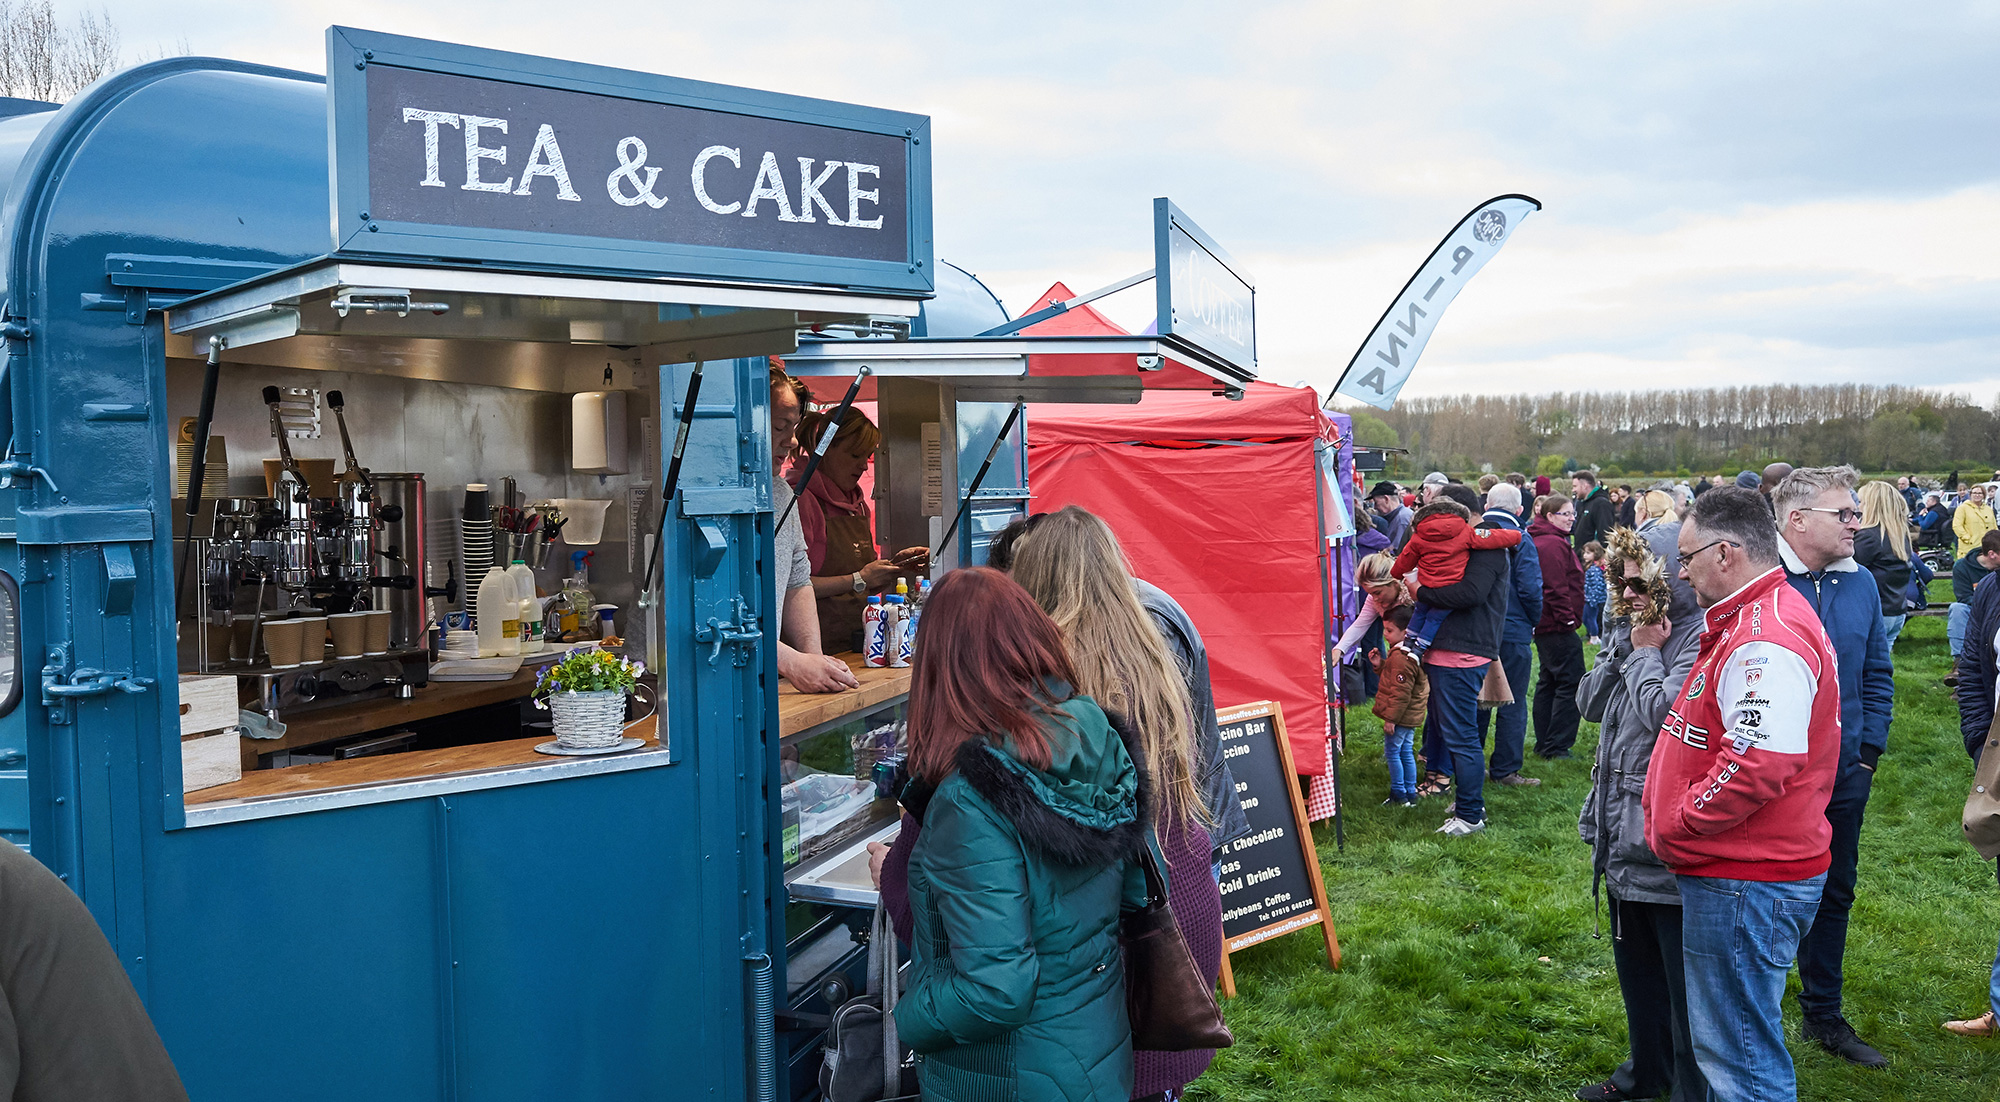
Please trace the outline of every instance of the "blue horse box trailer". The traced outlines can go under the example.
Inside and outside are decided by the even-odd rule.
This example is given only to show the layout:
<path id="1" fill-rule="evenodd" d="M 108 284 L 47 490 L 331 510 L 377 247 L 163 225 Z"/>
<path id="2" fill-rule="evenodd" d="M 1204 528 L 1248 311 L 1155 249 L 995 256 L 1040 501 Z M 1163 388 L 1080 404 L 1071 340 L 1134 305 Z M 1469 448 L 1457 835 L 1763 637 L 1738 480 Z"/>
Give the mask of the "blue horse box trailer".
<path id="1" fill-rule="evenodd" d="M 196 1099 L 810 1098 L 827 1012 L 856 987 L 870 904 L 865 842 L 894 836 L 895 804 L 866 782 L 902 742 L 909 671 L 860 669 L 859 691 L 805 697 L 776 679 L 767 360 L 780 355 L 829 402 L 848 392 L 873 403 L 885 435 L 876 468 L 880 544 L 943 547 L 935 571 L 972 559 L 1026 500 L 1019 409 L 1025 401 L 1136 401 L 1145 387 L 1201 388 L 1232 397 L 1255 373 L 1253 284 L 1169 202 L 1156 200 L 1160 331 L 1135 338 L 1028 339 L 979 281 L 932 255 L 929 121 L 923 116 L 332 27 L 327 78 L 215 59 L 167 59 L 112 75 L 64 106 L 1 100 L 0 361 L 0 827 L 74 888 L 112 942 Z M 653 705 L 614 754 L 545 755 L 532 660 L 495 680 L 450 680 L 431 660 L 430 624 L 474 601 L 480 573 L 519 554 L 551 594 L 585 553 L 590 595 L 614 611 L 623 653 L 646 661 Z M 1218 338 L 1199 327 L 1220 300 L 1249 321 Z M 515 531 L 558 506 L 570 517 L 558 534 Z M 677 486 L 662 490 L 684 425 Z"/>
<path id="2" fill-rule="evenodd" d="M 769 646 L 770 458 L 765 357 L 792 353 L 798 331 L 905 332 L 934 285 L 925 117 L 336 28 L 328 33 L 329 78 L 209 59 L 166 60 L 116 74 L 66 105 L 0 104 L 5 253 L 4 556 L 11 710 L 0 730 L 0 768 L 26 766 L 31 851 L 79 893 L 124 962 L 194 1098 L 775 1098 L 786 1087 L 777 1024 L 786 994 L 777 681 Z M 589 498 L 613 503 L 589 563 L 589 586 L 656 677 L 660 711 L 639 749 L 596 757 L 538 756 L 524 701 L 534 678 L 426 684 L 425 624 L 473 554 L 459 516 L 462 486 L 505 478 L 523 503 Z M 386 655 L 272 667 L 251 648 L 229 657 L 231 616 L 275 621 L 292 609 L 391 611 L 396 636 Z M 184 792 L 179 678 L 233 677 L 269 739 L 242 738 L 242 780 Z M 372 525 L 315 483 L 293 511 L 261 468 L 283 442 L 303 460 L 341 455 L 333 419 L 374 481 Z M 624 474 L 575 471 L 569 448 L 571 394 L 624 391 L 634 454 Z M 651 596 L 638 592 L 680 400 L 698 361 L 705 369 Z M 185 419 L 198 416 L 213 358 L 212 445 L 186 439 L 224 466 L 195 487 L 207 500 L 187 519 L 188 465 L 172 457 Z M 564 545 L 537 574 L 547 593 L 567 570 Z M 413 752 L 375 755 L 364 745 L 388 735 Z"/>

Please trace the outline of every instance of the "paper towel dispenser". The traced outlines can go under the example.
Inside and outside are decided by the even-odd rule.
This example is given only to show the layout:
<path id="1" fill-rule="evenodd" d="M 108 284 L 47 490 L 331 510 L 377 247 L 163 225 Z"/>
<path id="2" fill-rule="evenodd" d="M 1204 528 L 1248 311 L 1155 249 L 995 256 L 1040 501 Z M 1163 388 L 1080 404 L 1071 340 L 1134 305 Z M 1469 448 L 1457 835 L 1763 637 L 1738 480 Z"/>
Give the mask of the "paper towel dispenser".
<path id="1" fill-rule="evenodd" d="M 572 398 L 572 469 L 578 473 L 623 474 L 629 471 L 626 404 L 626 393 L 622 391 L 577 392 Z"/>

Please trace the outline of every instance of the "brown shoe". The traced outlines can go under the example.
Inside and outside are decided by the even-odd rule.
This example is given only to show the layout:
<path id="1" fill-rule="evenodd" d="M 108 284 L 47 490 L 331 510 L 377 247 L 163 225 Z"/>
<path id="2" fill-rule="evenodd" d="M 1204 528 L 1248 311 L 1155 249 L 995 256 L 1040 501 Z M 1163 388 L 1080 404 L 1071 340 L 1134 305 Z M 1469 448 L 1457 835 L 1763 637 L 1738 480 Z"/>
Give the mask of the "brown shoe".
<path id="1" fill-rule="evenodd" d="M 1996 1024 L 1995 1014 L 1991 1010 L 1976 1019 L 1949 1021 L 1942 1024 L 1942 1029 L 1960 1036 L 1979 1038 L 1989 1038 L 2000 1034 L 2000 1025 Z"/>
<path id="2" fill-rule="evenodd" d="M 1512 786 L 1531 787 L 1538 786 L 1543 782 L 1538 778 L 1530 777 L 1517 773 L 1513 773 L 1497 779 L 1495 783 Z"/>

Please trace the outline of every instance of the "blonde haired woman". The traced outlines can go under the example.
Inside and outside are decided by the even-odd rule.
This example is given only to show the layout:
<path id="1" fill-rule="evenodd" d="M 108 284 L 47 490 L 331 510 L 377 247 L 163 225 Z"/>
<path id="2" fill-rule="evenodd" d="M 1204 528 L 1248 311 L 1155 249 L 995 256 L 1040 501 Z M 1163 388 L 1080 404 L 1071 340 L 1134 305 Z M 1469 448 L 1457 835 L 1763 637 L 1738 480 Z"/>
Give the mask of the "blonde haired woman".
<path id="1" fill-rule="evenodd" d="M 1985 484 L 1971 486 L 1965 499 L 1954 510 L 1951 523 L 1957 540 L 1956 556 L 1962 559 L 1977 552 L 1984 533 L 1996 527 L 1995 514 L 1988 500 L 1988 489 Z"/>
<path id="2" fill-rule="evenodd" d="M 1220 971 L 1221 905 L 1213 868 L 1213 839 L 1207 827 L 1222 817 L 1223 810 L 1206 806 L 1202 780 L 1225 774 L 1218 739 L 1196 715 L 1189 687 L 1146 603 L 1110 527 L 1086 510 L 1071 506 L 1042 517 L 1015 546 L 1011 573 L 1057 623 L 1076 675 L 1075 687 L 1130 723 L 1136 739 L 1133 755 L 1150 790 L 1152 819 L 1167 863 L 1168 902 L 1196 960 L 1212 985 Z M 1188 1052 L 1135 1052 L 1134 1099 L 1174 1098 L 1208 1067 L 1213 1050 Z M 1154 589 L 1176 612 L 1179 606 Z"/>
<path id="3" fill-rule="evenodd" d="M 1891 650 L 1907 619 L 1903 598 L 1912 574 L 1912 553 L 1907 504 L 1896 488 L 1887 482 L 1877 480 L 1864 483 L 1858 491 L 1862 506 L 1862 528 L 1854 537 L 1853 552 L 1855 561 L 1871 573 L 1879 590 L 1885 633 Z"/>
<path id="4" fill-rule="evenodd" d="M 1635 531 L 1643 533 L 1658 525 L 1678 523 L 1679 517 L 1675 510 L 1672 494 L 1661 490 L 1652 490 L 1640 495 L 1636 512 Z"/>

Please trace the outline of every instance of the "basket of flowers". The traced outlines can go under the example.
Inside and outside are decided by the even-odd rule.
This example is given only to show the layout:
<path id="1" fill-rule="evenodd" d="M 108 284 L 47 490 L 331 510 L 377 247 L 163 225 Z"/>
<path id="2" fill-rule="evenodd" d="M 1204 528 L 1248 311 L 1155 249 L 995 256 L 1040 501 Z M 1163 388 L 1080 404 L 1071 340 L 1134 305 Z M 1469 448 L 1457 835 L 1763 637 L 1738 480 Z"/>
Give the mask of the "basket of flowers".
<path id="1" fill-rule="evenodd" d="M 568 751 L 606 750 L 619 747 L 624 740 L 626 701 L 645 669 L 643 665 L 595 648 L 574 651 L 559 661 L 546 665 L 538 676 L 534 692 L 536 706 L 550 712 L 558 749 Z"/>

